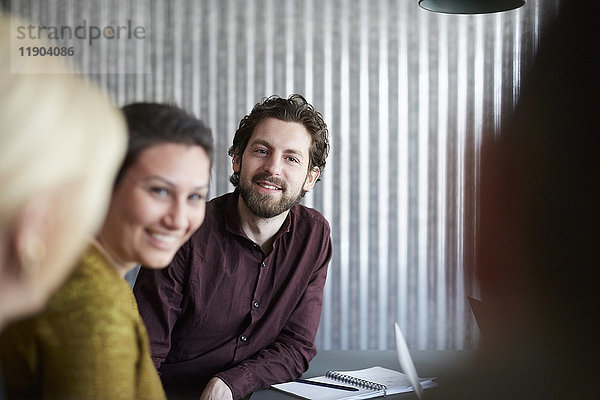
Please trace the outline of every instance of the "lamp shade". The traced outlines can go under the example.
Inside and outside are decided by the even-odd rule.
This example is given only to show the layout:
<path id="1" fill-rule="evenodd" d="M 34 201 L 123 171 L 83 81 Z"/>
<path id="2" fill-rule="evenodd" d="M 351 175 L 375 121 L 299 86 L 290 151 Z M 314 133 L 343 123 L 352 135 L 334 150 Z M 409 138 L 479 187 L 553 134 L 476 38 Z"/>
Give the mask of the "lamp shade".
<path id="1" fill-rule="evenodd" d="M 441 13 L 456 14 L 480 14 L 500 12 L 514 9 L 522 6 L 527 2 L 524 0 L 419 0 L 418 3 L 420 7 L 429 11 Z"/>

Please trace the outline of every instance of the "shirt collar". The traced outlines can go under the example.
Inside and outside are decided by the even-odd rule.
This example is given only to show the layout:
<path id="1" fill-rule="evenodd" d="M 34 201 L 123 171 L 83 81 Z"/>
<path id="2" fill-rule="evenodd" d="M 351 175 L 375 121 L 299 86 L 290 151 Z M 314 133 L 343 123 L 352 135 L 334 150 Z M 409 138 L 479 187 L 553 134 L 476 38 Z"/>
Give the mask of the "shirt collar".
<path id="1" fill-rule="evenodd" d="M 237 202 L 239 195 L 239 190 L 236 188 L 233 193 L 229 194 L 226 200 L 224 211 L 225 211 L 224 220 L 225 218 L 225 227 L 230 233 L 241 236 L 246 237 L 241 226 L 241 222 L 237 208 Z"/>

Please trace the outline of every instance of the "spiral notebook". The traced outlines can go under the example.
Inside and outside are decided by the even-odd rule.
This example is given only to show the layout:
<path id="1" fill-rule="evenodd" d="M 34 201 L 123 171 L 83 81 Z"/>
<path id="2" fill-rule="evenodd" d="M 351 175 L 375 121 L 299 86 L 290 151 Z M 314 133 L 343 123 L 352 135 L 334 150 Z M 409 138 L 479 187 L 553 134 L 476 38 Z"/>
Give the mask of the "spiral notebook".
<path id="1" fill-rule="evenodd" d="M 328 371 L 326 375 L 308 379 L 303 382 L 298 381 L 272 385 L 273 388 L 301 398 L 312 400 L 342 400 L 367 399 L 382 396 L 415 391 L 419 399 L 423 389 L 427 389 L 438 385 L 433 378 L 419 378 L 403 335 L 397 322 L 395 328 L 398 361 L 404 373 L 378 366 L 359 370 L 347 371 Z M 328 387 L 326 385 L 338 386 L 338 388 Z M 319 384 L 311 384 L 307 382 L 315 382 Z"/>
<path id="2" fill-rule="evenodd" d="M 335 400 L 366 399 L 387 395 L 415 391 L 407 375 L 400 372 L 378 366 L 365 369 L 350 371 L 330 371 L 324 376 L 309 379 L 307 380 L 331 384 L 345 385 L 359 389 L 355 391 L 349 391 L 313 385 L 297 382 L 291 382 L 273 385 L 274 388 L 305 399 L 316 400 Z M 430 378 L 420 378 L 421 386 L 424 389 L 438 385 Z"/>

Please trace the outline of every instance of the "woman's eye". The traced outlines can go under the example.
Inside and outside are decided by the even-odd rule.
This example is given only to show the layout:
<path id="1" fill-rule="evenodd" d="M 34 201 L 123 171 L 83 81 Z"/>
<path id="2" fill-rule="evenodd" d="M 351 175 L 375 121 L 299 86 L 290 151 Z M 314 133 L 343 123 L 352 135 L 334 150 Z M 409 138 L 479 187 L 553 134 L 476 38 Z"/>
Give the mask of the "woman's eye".
<path id="1" fill-rule="evenodd" d="M 197 193 L 193 193 L 188 196 L 188 199 L 193 202 L 204 201 L 205 197 L 203 194 Z"/>
<path id="2" fill-rule="evenodd" d="M 153 187 L 151 188 L 150 189 L 151 193 L 152 193 L 157 196 L 161 197 L 165 197 L 169 194 L 169 190 L 165 188 L 157 187 Z"/>

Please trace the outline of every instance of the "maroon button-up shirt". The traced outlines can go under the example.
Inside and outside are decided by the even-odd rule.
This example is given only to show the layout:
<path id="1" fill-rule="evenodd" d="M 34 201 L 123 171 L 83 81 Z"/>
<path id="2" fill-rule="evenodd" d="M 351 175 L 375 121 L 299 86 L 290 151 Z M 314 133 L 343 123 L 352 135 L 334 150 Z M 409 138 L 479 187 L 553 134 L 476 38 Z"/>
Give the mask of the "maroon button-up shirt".
<path id="1" fill-rule="evenodd" d="M 272 252 L 267 255 L 243 233 L 237 209 L 238 191 L 214 199 L 208 203 L 205 222 L 176 255 L 171 264 L 163 270 L 141 269 L 133 289 L 150 337 L 151 353 L 168 395 L 198 398 L 208 381 L 214 376 L 221 378 L 232 390 L 235 400 L 275 383 L 295 379 L 305 371 L 316 352 L 314 341 L 321 314 L 323 288 L 332 251 L 329 225 L 322 215 L 316 211 L 300 205 L 294 206 L 274 239 Z"/>

